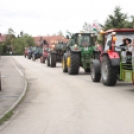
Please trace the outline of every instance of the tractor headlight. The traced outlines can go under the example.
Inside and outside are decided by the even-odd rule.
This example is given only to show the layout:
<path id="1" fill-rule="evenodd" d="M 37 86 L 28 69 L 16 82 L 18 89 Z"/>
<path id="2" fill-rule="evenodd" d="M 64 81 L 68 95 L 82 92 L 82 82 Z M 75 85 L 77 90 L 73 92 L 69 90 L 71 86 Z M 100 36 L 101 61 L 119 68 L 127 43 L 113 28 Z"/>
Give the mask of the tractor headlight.
<path id="1" fill-rule="evenodd" d="M 51 50 L 54 50 L 55 49 L 55 45 L 52 45 L 51 48 Z"/>
<path id="2" fill-rule="evenodd" d="M 75 50 L 78 50 L 78 45 L 76 43 L 74 46 Z"/>

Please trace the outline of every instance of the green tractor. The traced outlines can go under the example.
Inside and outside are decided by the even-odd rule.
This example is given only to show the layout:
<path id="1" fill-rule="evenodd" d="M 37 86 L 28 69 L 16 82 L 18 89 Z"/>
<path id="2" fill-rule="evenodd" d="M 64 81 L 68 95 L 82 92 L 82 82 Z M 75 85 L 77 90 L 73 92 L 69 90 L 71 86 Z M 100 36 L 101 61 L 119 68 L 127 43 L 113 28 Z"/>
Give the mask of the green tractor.
<path id="1" fill-rule="evenodd" d="M 66 43 L 62 42 L 64 41 L 59 41 L 57 42 L 56 42 L 52 45 L 48 46 L 51 47 L 49 49 L 49 53 L 47 57 L 47 66 L 54 67 L 56 67 L 56 63 L 59 62 L 63 61 L 62 60 L 63 54 L 65 53 L 66 49 Z"/>
<path id="2" fill-rule="evenodd" d="M 86 72 L 90 72 L 90 65 L 91 59 L 93 59 L 99 57 L 100 53 L 100 51 L 96 50 L 95 43 L 96 37 L 95 33 L 76 33 L 72 35 L 69 33 L 70 34 L 65 37 L 69 39 L 69 41 L 67 45 L 67 49 L 66 53 L 64 53 L 62 61 L 62 66 L 63 72 L 68 72 L 70 74 L 78 74 L 79 72 L 79 68 L 82 67 L 85 71 Z"/>

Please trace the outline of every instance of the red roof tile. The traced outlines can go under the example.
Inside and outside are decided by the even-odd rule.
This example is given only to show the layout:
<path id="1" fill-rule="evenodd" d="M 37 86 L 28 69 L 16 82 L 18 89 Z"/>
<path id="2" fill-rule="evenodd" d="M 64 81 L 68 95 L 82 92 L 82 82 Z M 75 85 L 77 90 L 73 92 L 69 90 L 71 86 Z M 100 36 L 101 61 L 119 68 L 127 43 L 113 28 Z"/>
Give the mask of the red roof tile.
<path id="1" fill-rule="evenodd" d="M 39 46 L 40 46 L 40 41 L 46 40 L 49 45 L 50 45 L 56 41 L 59 41 L 68 42 L 68 39 L 67 39 L 62 36 L 39 36 L 37 37 L 33 37 L 36 45 Z"/>
<path id="2" fill-rule="evenodd" d="M 6 38 L 6 35 L 2 35 L 2 33 L 0 37 L 0 42 L 4 42 Z"/>

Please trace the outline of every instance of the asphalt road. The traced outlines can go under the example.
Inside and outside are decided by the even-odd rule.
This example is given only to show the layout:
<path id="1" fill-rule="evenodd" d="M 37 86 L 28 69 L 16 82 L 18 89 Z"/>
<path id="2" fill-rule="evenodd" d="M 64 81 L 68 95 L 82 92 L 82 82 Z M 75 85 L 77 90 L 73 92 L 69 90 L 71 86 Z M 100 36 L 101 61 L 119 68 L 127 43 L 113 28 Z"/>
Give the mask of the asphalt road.
<path id="1" fill-rule="evenodd" d="M 92 82 L 89 74 L 84 73 L 83 69 L 80 70 L 80 74 L 78 75 L 71 76 L 62 72 L 61 65 L 62 64 L 58 64 L 56 68 L 49 68 L 44 64 L 40 64 L 39 61 L 34 62 L 23 57 L 13 57 L 19 64 L 25 68 L 25 74 L 29 84 L 29 88 L 26 96 L 22 103 L 19 105 L 15 111 L 15 115 L 10 121 L 7 126 L 0 130 L 0 134 L 134 134 L 134 86 L 128 83 L 118 82 L 115 87 L 107 87 L 102 85 L 102 83 L 94 83 Z"/>

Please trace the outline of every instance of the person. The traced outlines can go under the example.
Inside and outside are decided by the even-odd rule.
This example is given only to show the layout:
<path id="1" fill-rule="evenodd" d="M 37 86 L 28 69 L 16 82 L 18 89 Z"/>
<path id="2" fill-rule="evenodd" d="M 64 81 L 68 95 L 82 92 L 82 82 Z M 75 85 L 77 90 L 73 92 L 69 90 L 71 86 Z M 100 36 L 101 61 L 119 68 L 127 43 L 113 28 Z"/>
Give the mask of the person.
<path id="1" fill-rule="evenodd" d="M 122 43 L 124 43 L 119 46 L 126 46 L 126 39 L 128 38 L 124 37 L 123 36 Z"/>
<path id="2" fill-rule="evenodd" d="M 122 51 L 126 51 L 127 46 L 126 41 L 128 38 L 124 37 L 123 36 L 122 43 L 119 47 Z"/>
<path id="3" fill-rule="evenodd" d="M 132 54 L 132 68 L 134 72 L 134 40 L 133 38 L 132 43 L 131 45 L 131 40 L 129 39 L 130 40 L 126 39 L 126 41 L 128 52 L 129 50 Z"/>

